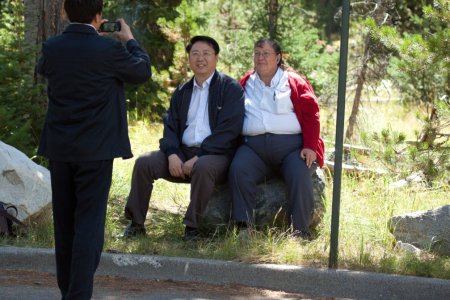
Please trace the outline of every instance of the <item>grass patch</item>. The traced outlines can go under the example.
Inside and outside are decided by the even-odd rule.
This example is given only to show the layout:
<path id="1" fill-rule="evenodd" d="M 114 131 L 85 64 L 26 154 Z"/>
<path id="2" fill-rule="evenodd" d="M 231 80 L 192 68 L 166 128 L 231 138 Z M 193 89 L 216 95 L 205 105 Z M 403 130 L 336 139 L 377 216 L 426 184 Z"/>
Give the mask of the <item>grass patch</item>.
<path id="1" fill-rule="evenodd" d="M 190 186 L 186 184 L 176 184 L 160 180 L 156 182 L 146 222 L 148 237 L 125 240 L 118 237 L 128 223 L 122 215 L 129 190 L 134 159 L 125 160 L 117 159 L 114 163 L 113 181 L 110 194 L 105 235 L 105 251 L 128 253 L 230 260 L 243 262 L 285 264 L 319 267 L 326 268 L 328 264 L 331 216 L 332 180 L 328 174 L 326 193 L 326 210 L 323 220 L 318 229 L 318 237 L 310 242 L 294 240 L 287 232 L 276 228 L 263 230 L 247 240 L 242 241 L 233 230 L 212 235 L 196 243 L 186 243 L 181 240 L 184 229 L 182 219 L 188 203 Z M 339 248 L 339 268 L 450 279 L 450 258 L 435 256 L 425 251 L 418 257 L 394 248 L 395 239 L 388 229 L 387 224 L 391 216 L 401 213 L 431 209 L 448 204 L 449 187 L 445 184 L 436 189 L 422 186 L 388 189 L 389 185 L 397 179 L 393 176 L 356 178 L 344 175 L 342 179 Z M 30 221 L 26 231 L 20 233 L 18 238 L 0 238 L 0 245 L 13 245 L 23 247 L 53 247 L 53 232 L 51 214 L 47 212 Z M 158 141 L 162 134 L 162 125 L 136 121 L 130 125 L 130 133 L 135 158 L 141 154 L 158 148 Z"/>

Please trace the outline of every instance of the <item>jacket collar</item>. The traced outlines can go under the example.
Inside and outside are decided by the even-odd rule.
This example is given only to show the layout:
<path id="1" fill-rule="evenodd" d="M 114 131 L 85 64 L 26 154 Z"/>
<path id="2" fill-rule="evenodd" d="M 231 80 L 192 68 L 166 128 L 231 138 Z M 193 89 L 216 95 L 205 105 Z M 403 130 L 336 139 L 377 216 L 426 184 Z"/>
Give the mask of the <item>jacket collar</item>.
<path id="1" fill-rule="evenodd" d="M 211 79 L 209 86 L 210 88 L 214 86 L 216 83 L 219 76 L 219 73 L 216 69 Z M 183 87 L 189 89 L 193 89 L 194 85 L 195 78 L 193 77 L 187 82 L 186 83 Z"/>
<path id="2" fill-rule="evenodd" d="M 93 26 L 89 24 L 76 23 L 72 23 L 68 25 L 64 31 L 64 33 L 75 33 L 90 34 L 94 34 L 98 35 L 98 33 Z"/>

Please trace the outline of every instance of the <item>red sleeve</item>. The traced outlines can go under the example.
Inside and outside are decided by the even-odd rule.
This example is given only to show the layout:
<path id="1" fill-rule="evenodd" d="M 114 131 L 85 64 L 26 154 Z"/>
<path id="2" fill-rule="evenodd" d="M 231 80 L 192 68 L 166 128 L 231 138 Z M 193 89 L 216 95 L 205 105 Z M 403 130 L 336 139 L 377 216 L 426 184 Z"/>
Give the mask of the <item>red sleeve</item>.
<path id="1" fill-rule="evenodd" d="M 304 148 L 309 148 L 316 152 L 319 165 L 322 167 L 324 160 L 324 143 L 320 136 L 320 111 L 317 99 L 312 87 L 309 82 L 298 74 L 293 72 L 289 72 L 289 83 L 291 90 L 291 99 L 293 103 L 294 109 L 302 129 Z"/>
<path id="2" fill-rule="evenodd" d="M 248 72 L 239 80 L 239 82 L 244 89 L 246 84 L 246 83 L 249 78 L 254 72 L 254 70 L 252 70 Z"/>

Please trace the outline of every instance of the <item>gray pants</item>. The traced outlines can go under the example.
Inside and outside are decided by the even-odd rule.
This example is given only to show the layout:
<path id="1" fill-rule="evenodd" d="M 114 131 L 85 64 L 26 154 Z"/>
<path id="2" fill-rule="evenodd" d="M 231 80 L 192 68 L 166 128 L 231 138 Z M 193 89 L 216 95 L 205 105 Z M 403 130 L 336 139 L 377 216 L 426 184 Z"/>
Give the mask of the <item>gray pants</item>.
<path id="1" fill-rule="evenodd" d="M 202 217 L 215 186 L 226 181 L 227 171 L 231 160 L 226 155 L 208 155 L 200 156 L 193 168 L 191 178 L 182 179 L 171 176 L 168 169 L 168 160 L 165 154 L 161 151 L 155 151 L 141 155 L 137 158 L 133 170 L 131 187 L 127 203 L 125 209 L 125 217 L 139 224 L 144 224 L 149 206 L 150 198 L 155 180 L 162 178 L 172 182 L 191 183 L 190 202 L 183 223 L 188 226 L 198 228 L 200 218 Z M 180 159 L 186 161 L 195 156 L 199 149 L 190 147 L 183 147 Z"/>
<path id="2" fill-rule="evenodd" d="M 239 147 L 231 164 L 228 179 L 232 195 L 233 211 L 233 219 L 237 222 L 253 223 L 253 213 L 256 203 L 257 184 L 279 172 L 287 185 L 287 191 L 288 203 L 287 212 L 292 229 L 308 232 L 313 206 L 313 191 L 311 175 L 315 170 L 316 163 L 309 169 L 304 160 L 300 158 L 300 151 L 303 147 L 303 139 L 301 134 L 263 134 L 261 135 L 244 137 L 244 144 Z"/>

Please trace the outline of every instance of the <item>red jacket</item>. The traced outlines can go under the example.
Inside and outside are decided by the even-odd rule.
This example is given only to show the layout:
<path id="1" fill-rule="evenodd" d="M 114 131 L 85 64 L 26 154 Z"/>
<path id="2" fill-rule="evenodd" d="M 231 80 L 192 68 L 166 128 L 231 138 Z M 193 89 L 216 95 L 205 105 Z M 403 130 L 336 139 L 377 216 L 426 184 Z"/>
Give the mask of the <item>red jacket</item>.
<path id="1" fill-rule="evenodd" d="M 302 130 L 304 147 L 311 149 L 316 152 L 318 165 L 322 167 L 324 163 L 324 144 L 323 140 L 320 136 L 320 118 L 318 102 L 312 87 L 309 82 L 297 73 L 292 71 L 288 71 L 288 80 L 291 91 L 291 100 L 293 104 L 295 113 L 299 121 Z M 249 76 L 255 72 L 251 70 L 240 79 L 240 83 L 244 89 Z"/>

